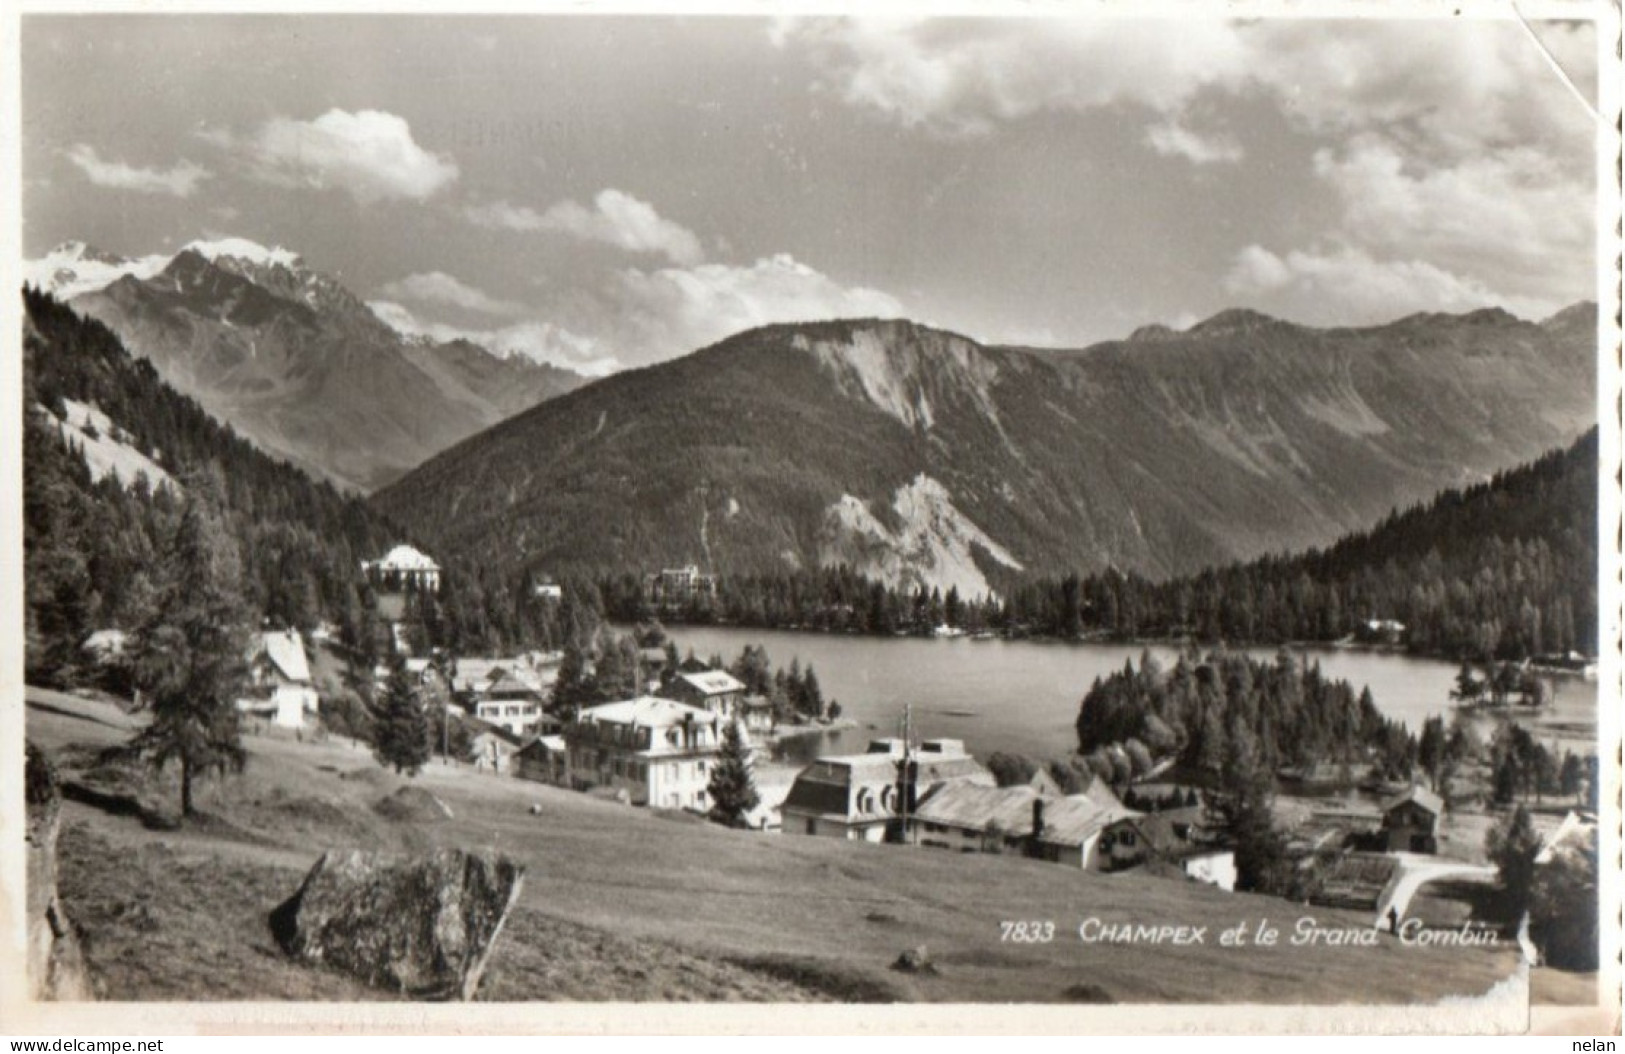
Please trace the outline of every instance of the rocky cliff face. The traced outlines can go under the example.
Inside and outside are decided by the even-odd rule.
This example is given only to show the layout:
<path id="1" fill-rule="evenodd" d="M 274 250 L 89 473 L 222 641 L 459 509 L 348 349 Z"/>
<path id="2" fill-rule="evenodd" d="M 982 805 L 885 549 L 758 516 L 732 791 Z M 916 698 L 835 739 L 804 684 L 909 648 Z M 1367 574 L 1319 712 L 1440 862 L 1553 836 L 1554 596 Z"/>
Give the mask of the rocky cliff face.
<path id="1" fill-rule="evenodd" d="M 92 988 L 79 940 L 58 898 L 56 850 L 60 821 L 60 796 L 53 767 L 44 754 L 30 743 L 26 749 L 26 848 L 27 974 L 32 997 L 39 1000 L 87 1000 L 93 998 Z"/>

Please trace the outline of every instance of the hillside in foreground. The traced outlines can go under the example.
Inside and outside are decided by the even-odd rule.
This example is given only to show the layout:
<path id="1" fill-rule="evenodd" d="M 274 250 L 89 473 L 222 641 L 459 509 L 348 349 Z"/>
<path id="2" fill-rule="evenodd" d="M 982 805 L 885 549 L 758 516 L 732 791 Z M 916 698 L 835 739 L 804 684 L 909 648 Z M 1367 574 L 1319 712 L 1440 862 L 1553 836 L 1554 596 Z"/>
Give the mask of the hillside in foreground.
<path id="1" fill-rule="evenodd" d="M 1066 1002 L 1432 1003 L 1447 996 L 1480 996 L 1515 970 L 1516 950 L 1403 947 L 1384 934 L 1375 947 L 1289 947 L 1291 926 L 1310 913 L 1325 927 L 1369 927 L 1368 917 L 1140 874 L 1094 875 L 1036 861 L 737 832 L 521 781 L 432 766 L 415 782 L 450 805 L 454 820 L 407 822 L 384 819 L 372 807 L 401 783 L 346 740 L 309 743 L 253 736 L 245 776 L 212 786 L 199 801 L 206 817 L 182 831 L 149 831 L 137 820 L 71 801 L 64 804 L 60 883 L 66 910 L 81 930 L 102 998 L 137 1000 L 392 999 L 393 995 L 291 964 L 276 951 L 264 921 L 325 848 L 496 847 L 527 865 L 524 892 L 496 947 L 480 998 L 494 1000 L 768 1000 Z M 96 750 L 127 738 L 132 721 L 115 706 L 30 689 L 27 733 L 71 776 Z M 1082 944 L 1075 927 L 1090 916 L 1111 922 L 1209 927 L 1203 946 Z M 1267 920 L 1284 932 L 1278 948 L 1219 948 L 1220 929 Z M 1057 939 L 1049 945 L 1000 944 L 1002 919 L 1054 919 Z M 924 944 L 941 970 L 937 976 L 903 975 L 888 968 L 901 952 Z"/>

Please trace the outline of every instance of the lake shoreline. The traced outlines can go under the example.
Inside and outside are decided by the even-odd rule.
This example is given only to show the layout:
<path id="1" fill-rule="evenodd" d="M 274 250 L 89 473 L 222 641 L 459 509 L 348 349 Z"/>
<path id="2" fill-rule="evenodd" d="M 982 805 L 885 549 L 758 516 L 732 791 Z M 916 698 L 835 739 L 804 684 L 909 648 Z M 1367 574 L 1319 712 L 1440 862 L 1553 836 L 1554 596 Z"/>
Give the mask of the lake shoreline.
<path id="1" fill-rule="evenodd" d="M 771 627 L 719 620 L 696 622 L 659 620 L 660 624 L 669 634 L 681 630 L 714 630 L 736 632 L 763 632 L 851 640 L 969 641 L 1072 645 L 1103 645 L 1129 647 L 1154 647 L 1182 650 L 1192 645 L 1204 653 L 1213 650 L 1258 651 L 1272 649 L 1295 651 L 1330 649 L 1400 656 L 1422 660 L 1458 663 L 1460 657 L 1421 650 L 1413 651 L 1402 645 L 1371 641 L 1359 641 L 1346 637 L 1331 641 L 1299 640 L 1280 642 L 1256 641 L 1203 641 L 1191 636 L 1120 636 L 1107 631 L 1087 632 L 1071 638 L 1046 633 L 1015 633 L 992 631 L 960 631 L 952 633 L 920 632 L 871 633 L 854 630 L 821 629 L 804 625 Z M 615 623 L 619 628 L 630 629 L 631 623 Z"/>

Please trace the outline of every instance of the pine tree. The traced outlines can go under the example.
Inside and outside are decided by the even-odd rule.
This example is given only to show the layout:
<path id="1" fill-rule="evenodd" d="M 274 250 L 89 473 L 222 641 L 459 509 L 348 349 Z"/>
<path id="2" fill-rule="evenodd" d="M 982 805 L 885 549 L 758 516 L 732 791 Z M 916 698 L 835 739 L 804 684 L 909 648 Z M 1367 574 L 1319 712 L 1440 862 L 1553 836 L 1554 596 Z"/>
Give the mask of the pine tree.
<path id="1" fill-rule="evenodd" d="M 1285 856 L 1285 840 L 1273 822 L 1273 779 L 1261 763 L 1256 741 L 1244 726 L 1239 726 L 1227 742 L 1221 780 L 1222 791 L 1215 797 L 1214 804 L 1234 842 L 1238 890 L 1281 894 L 1290 876 Z"/>
<path id="2" fill-rule="evenodd" d="M 374 753 L 379 763 L 400 773 L 415 776 L 430 758 L 432 730 L 429 715 L 404 661 L 398 660 L 392 665 L 374 720 Z"/>
<path id="3" fill-rule="evenodd" d="M 1428 717 L 1424 722 L 1418 749 L 1419 764 L 1428 775 L 1432 789 L 1439 789 L 1441 772 L 1445 758 L 1446 738 L 1442 716 Z"/>
<path id="4" fill-rule="evenodd" d="M 1534 829 L 1529 812 L 1520 804 L 1502 824 L 1489 830 L 1486 840 L 1487 855 L 1498 871 L 1503 918 L 1510 923 L 1516 923 L 1529 908 L 1535 879 L 1535 859 L 1541 847 L 1541 839 Z"/>
<path id="5" fill-rule="evenodd" d="M 1538 869 L 1531 892 L 1530 915 L 1530 936 L 1540 949 L 1544 963 L 1559 969 L 1580 972 L 1591 972 L 1597 970 L 1599 951 L 1599 873 L 1596 847 L 1593 843 L 1589 846 L 1565 848 L 1555 853 L 1552 860 Z"/>
<path id="6" fill-rule="evenodd" d="M 134 678 L 143 690 L 152 714 L 150 725 L 132 740 L 132 751 L 158 769 L 178 761 L 181 773 L 181 816 L 194 816 L 194 779 L 209 772 L 240 771 L 245 762 L 236 703 L 248 681 L 249 618 L 241 597 L 241 573 L 236 546 L 221 522 L 218 506 L 221 482 L 214 476 L 196 475 L 186 481 L 186 508 L 163 564 L 157 601 L 150 621 L 137 630 L 132 645 Z"/>
<path id="7" fill-rule="evenodd" d="M 1570 751 L 1566 751 L 1560 770 L 1559 779 L 1560 792 L 1564 795 L 1574 797 L 1579 804 L 1584 782 L 1582 762 L 1579 757 Z"/>
<path id="8" fill-rule="evenodd" d="M 714 821 L 732 827 L 746 826 L 746 815 L 759 804 L 760 798 L 754 783 L 752 754 L 737 722 L 728 722 L 724 727 L 720 752 L 713 766 L 708 786 L 708 793 L 711 801 L 710 816 Z"/>
<path id="9" fill-rule="evenodd" d="M 573 719 L 580 707 L 592 701 L 592 688 L 585 671 L 585 659 L 582 647 L 572 638 L 565 645 L 558 673 L 549 702 L 549 709 L 552 714 L 567 720 Z"/>
<path id="10" fill-rule="evenodd" d="M 800 699 L 803 712 L 810 718 L 816 720 L 824 717 L 824 702 L 820 685 L 813 668 L 810 663 L 802 677 Z"/>

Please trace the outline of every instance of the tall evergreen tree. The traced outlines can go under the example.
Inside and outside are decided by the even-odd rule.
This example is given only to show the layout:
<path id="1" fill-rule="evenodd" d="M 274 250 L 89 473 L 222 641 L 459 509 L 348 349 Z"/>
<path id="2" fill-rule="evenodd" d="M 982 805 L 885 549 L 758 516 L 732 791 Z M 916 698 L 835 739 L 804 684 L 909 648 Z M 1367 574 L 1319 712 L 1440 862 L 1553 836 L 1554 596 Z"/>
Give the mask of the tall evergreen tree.
<path id="1" fill-rule="evenodd" d="M 1506 818 L 1503 823 L 1491 829 L 1486 838 L 1487 855 L 1498 871 L 1502 914 L 1505 921 L 1515 924 L 1530 907 L 1536 871 L 1535 859 L 1541 848 L 1541 839 L 1534 829 L 1529 812 L 1520 804 Z"/>
<path id="2" fill-rule="evenodd" d="M 374 754 L 380 764 L 394 768 L 395 772 L 415 776 L 429 759 L 431 752 L 432 727 L 428 710 L 403 660 L 397 659 L 393 664 L 385 684 L 374 721 Z"/>
<path id="3" fill-rule="evenodd" d="M 759 804 L 760 798 L 754 782 L 752 752 L 737 722 L 729 722 L 724 726 L 720 752 L 713 765 L 708 787 L 711 804 L 710 817 L 716 822 L 733 827 L 745 827 L 747 814 Z"/>
<path id="4" fill-rule="evenodd" d="M 586 673 L 586 664 L 582 646 L 573 638 L 566 642 L 557 677 L 554 684 L 548 707 L 551 713 L 566 720 L 572 719 L 582 706 L 590 705 L 593 699 L 591 682 Z"/>
<path id="5" fill-rule="evenodd" d="M 187 478 L 185 511 L 162 565 L 158 595 L 150 621 L 136 631 L 132 644 L 134 677 L 152 714 L 150 724 L 132 740 L 133 751 L 159 769 L 178 761 L 181 777 L 181 809 L 183 817 L 194 816 L 194 780 L 210 772 L 240 771 L 245 762 L 236 700 L 248 684 L 250 635 L 249 616 L 242 599 L 241 571 L 235 543 L 222 525 L 218 507 L 221 483 L 214 475 L 197 474 Z"/>

